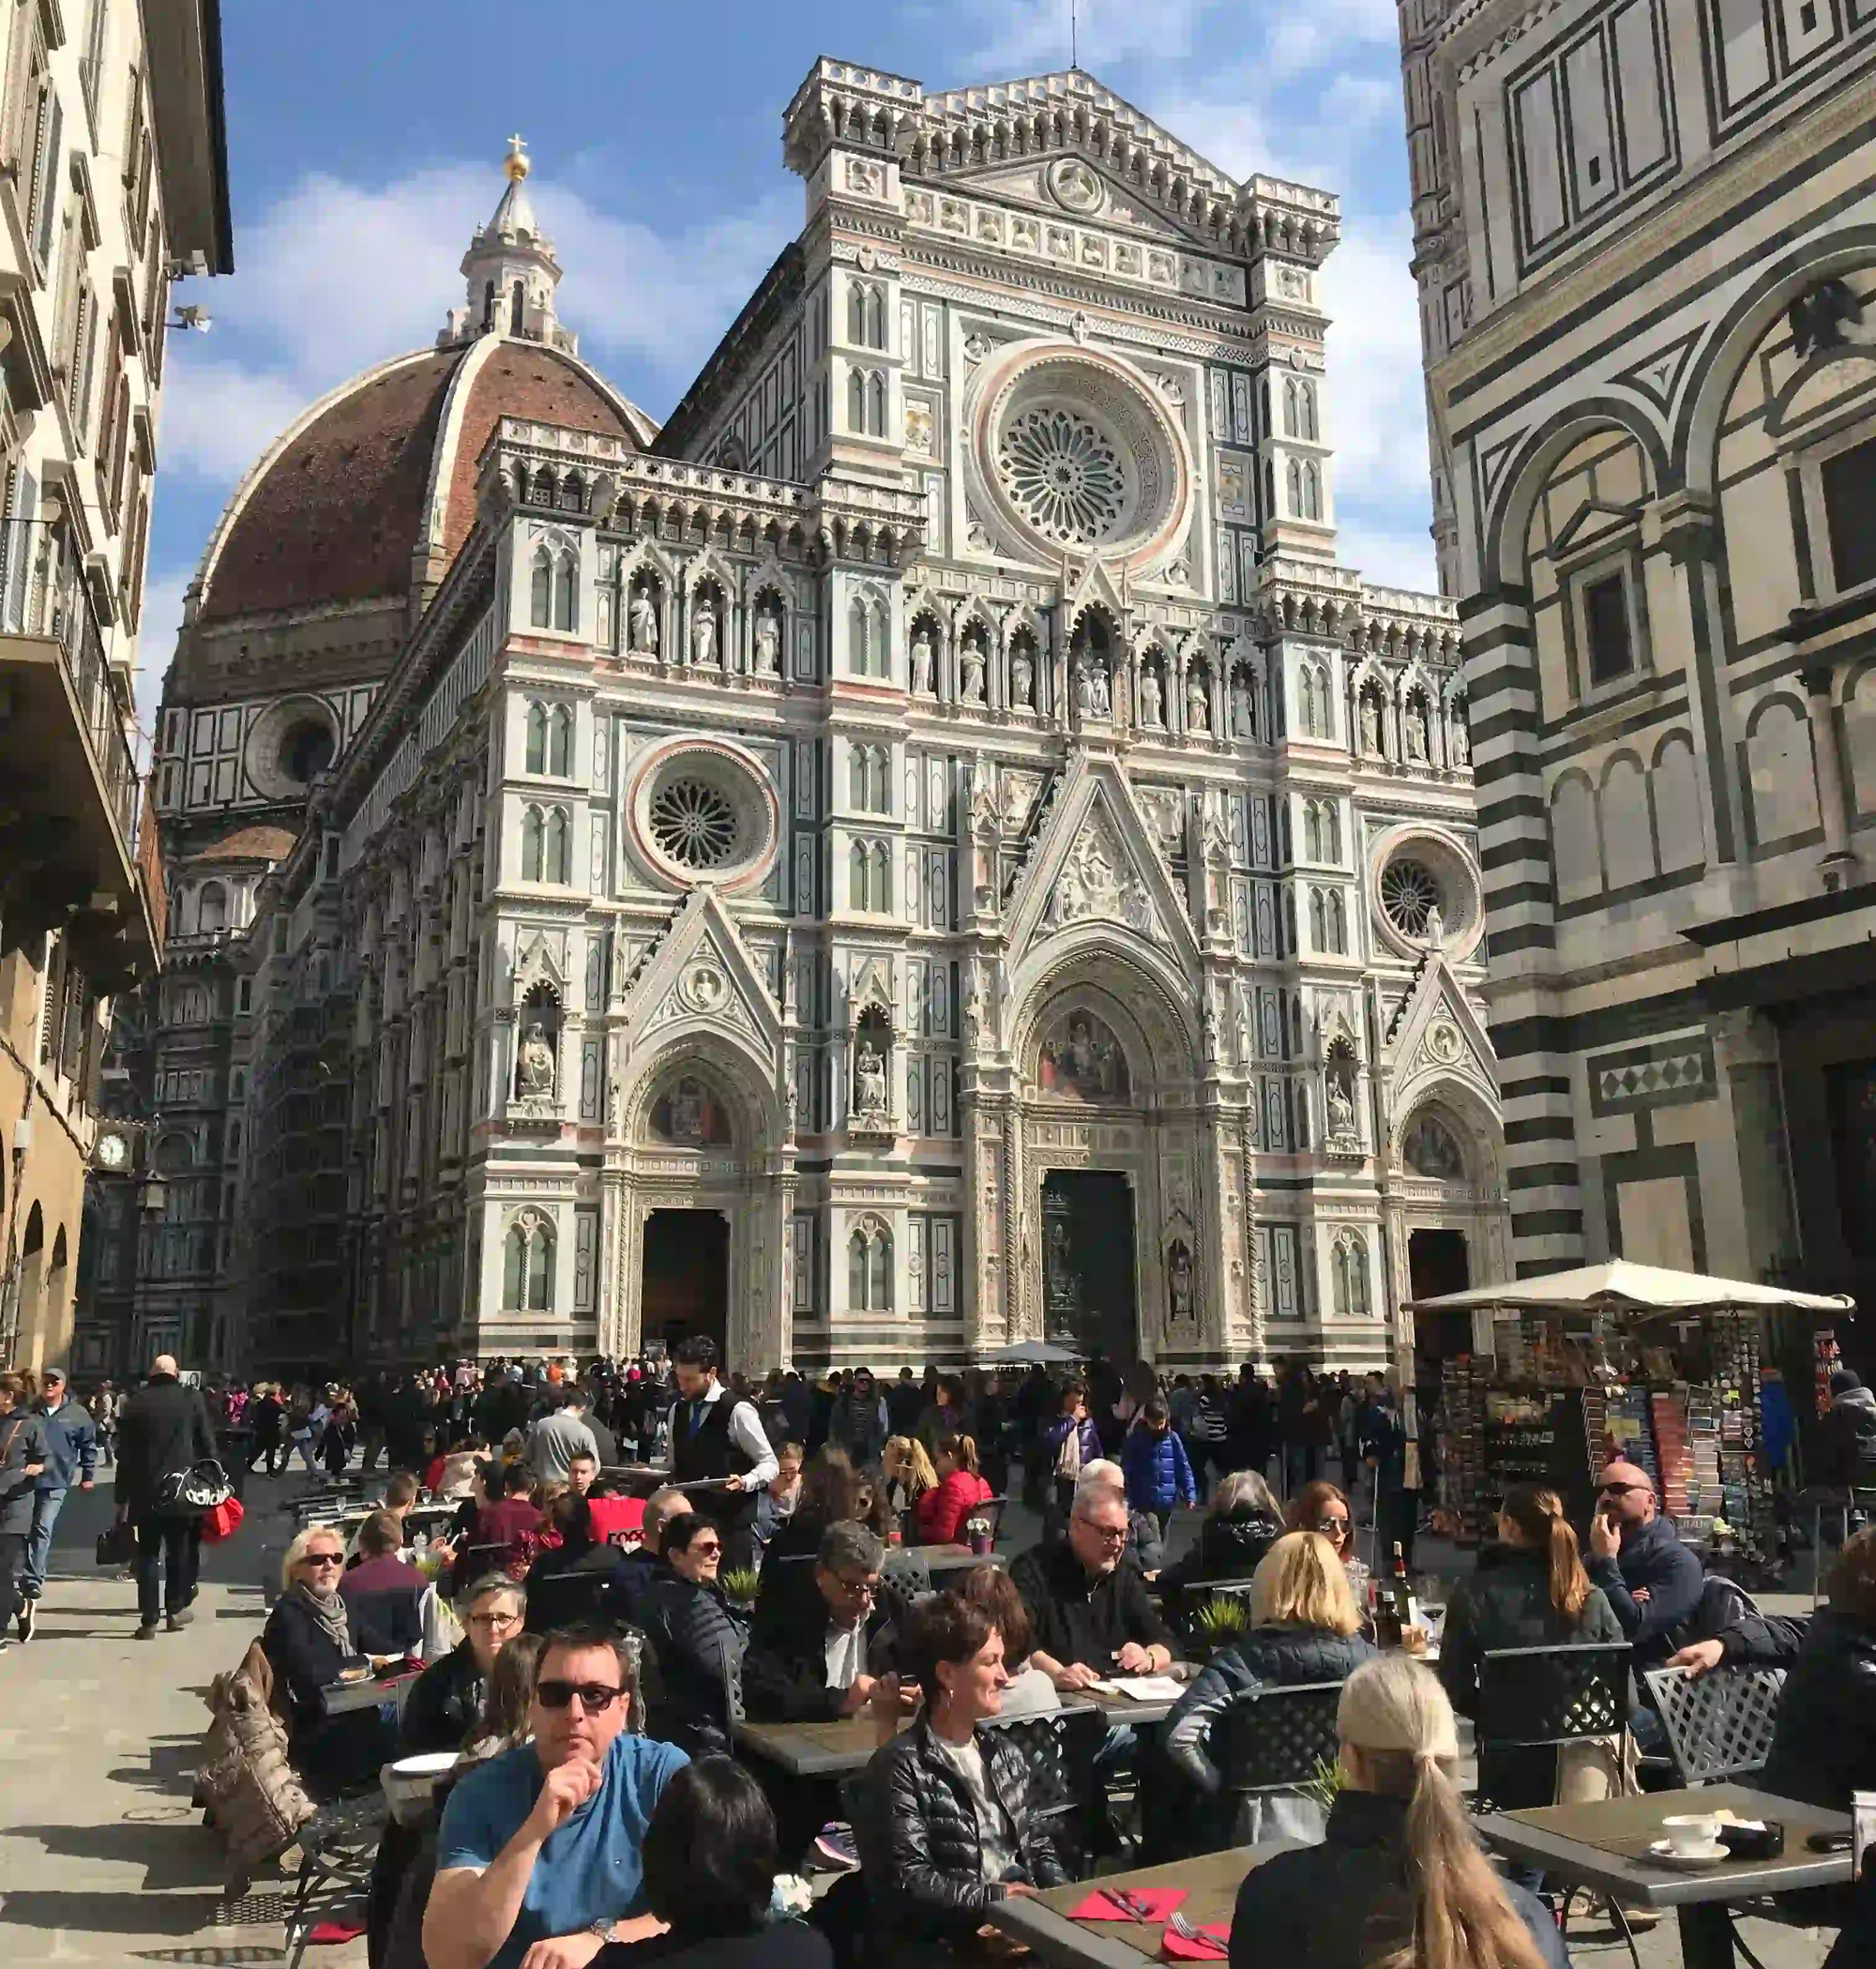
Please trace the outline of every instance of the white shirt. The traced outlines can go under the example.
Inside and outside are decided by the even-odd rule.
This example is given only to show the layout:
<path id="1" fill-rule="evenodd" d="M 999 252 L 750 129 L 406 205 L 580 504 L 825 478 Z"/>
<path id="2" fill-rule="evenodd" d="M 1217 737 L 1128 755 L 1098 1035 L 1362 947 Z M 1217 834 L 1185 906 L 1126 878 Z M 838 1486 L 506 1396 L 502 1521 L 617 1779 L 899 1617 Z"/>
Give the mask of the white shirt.
<path id="1" fill-rule="evenodd" d="M 750 1492 L 765 1489 L 779 1473 L 779 1459 L 761 1424 L 759 1413 L 750 1401 L 734 1401 L 729 1422 L 729 1434 L 739 1450 L 752 1461 L 750 1469 L 742 1475 L 744 1489 Z M 688 1398 L 680 1397 L 667 1413 L 668 1439 L 673 1450 L 679 1440 L 680 1412 L 688 1408 Z M 701 1401 L 707 1405 L 728 1396 L 729 1390 L 719 1382 L 712 1382 Z"/>
<path id="2" fill-rule="evenodd" d="M 952 1744 L 933 1731 L 930 1737 L 942 1757 L 959 1772 L 973 1805 L 978 1827 L 982 1879 L 992 1884 L 1003 1880 L 1016 1858 L 1015 1840 L 1007 1815 L 990 1792 L 982 1752 L 975 1737 L 961 1745 Z"/>
<path id="3" fill-rule="evenodd" d="M 848 1690 L 866 1668 L 865 1623 L 863 1619 L 851 1628 L 828 1627 L 825 1644 L 826 1680 L 825 1687 L 831 1689 Z"/>

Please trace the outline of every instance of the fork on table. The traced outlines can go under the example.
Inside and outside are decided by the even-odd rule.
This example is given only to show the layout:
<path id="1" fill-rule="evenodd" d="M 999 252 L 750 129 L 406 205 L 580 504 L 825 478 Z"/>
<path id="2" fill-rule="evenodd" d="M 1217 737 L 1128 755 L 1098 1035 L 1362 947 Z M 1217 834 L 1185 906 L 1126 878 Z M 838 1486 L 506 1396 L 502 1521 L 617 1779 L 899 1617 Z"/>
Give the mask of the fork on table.
<path id="1" fill-rule="evenodd" d="M 1229 1956 L 1229 1945 L 1193 1924 L 1183 1913 L 1174 1912 L 1166 1926 L 1182 1940 L 1205 1951 L 1208 1956 L 1220 1960 L 1227 1960 Z"/>

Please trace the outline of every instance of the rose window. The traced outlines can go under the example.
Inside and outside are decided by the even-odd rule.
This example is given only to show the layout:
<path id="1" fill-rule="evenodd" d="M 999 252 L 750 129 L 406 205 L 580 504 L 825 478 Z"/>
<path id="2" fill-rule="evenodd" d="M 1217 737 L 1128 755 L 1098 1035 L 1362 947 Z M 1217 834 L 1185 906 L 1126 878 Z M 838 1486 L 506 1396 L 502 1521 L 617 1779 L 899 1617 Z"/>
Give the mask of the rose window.
<path id="1" fill-rule="evenodd" d="M 1383 909 L 1395 928 L 1409 938 L 1425 935 L 1433 910 L 1441 906 L 1442 893 L 1438 879 L 1420 862 L 1403 859 L 1390 863 L 1380 877 L 1380 898 Z"/>
<path id="2" fill-rule="evenodd" d="M 658 848 L 673 861 L 693 869 L 718 868 L 731 860 L 736 853 L 738 829 L 735 811 L 730 800 L 717 787 L 695 778 L 679 778 L 661 786 L 652 797 L 649 819 L 652 835 Z"/>
<path id="3" fill-rule="evenodd" d="M 1127 506 L 1127 477 L 1116 446 L 1093 421 L 1063 406 L 1046 404 L 1023 411 L 1006 424 L 999 436 L 998 463 L 1007 495 L 1035 531 L 1058 543 L 1090 545 L 1107 539 L 1119 529 Z"/>

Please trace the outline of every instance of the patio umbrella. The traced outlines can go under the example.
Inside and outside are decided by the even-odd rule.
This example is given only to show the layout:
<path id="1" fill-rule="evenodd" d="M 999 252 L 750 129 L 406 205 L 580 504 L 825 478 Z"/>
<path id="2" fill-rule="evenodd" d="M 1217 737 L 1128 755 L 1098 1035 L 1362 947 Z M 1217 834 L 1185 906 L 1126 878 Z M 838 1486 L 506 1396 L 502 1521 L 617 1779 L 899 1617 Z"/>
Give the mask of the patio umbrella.
<path id="1" fill-rule="evenodd" d="M 986 1365 L 1075 1365 L 1086 1357 L 1084 1354 L 1071 1347 L 1049 1340 L 1030 1340 L 1008 1345 L 985 1356 Z"/>
<path id="2" fill-rule="evenodd" d="M 1845 1295 L 1803 1294 L 1778 1287 L 1615 1260 L 1569 1271 L 1476 1287 L 1457 1293 L 1408 1302 L 1407 1311 L 1457 1311 L 1498 1307 L 1540 1311 L 1590 1311 L 1689 1313 L 1741 1309 L 1798 1311 L 1844 1316 L 1854 1312 L 1854 1301 Z"/>

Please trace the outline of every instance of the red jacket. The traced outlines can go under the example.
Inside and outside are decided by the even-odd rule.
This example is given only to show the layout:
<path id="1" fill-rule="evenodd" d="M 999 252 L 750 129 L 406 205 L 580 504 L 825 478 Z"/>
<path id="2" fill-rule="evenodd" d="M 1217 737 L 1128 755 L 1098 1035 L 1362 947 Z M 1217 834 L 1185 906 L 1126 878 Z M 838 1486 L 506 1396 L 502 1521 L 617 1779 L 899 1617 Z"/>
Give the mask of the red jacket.
<path id="1" fill-rule="evenodd" d="M 920 1542 L 930 1545 L 961 1542 L 961 1529 L 973 1507 L 995 1495 L 983 1477 L 961 1469 L 952 1472 L 935 1487 L 921 1494 L 915 1507 L 915 1518 Z"/>

